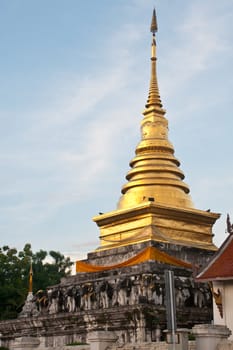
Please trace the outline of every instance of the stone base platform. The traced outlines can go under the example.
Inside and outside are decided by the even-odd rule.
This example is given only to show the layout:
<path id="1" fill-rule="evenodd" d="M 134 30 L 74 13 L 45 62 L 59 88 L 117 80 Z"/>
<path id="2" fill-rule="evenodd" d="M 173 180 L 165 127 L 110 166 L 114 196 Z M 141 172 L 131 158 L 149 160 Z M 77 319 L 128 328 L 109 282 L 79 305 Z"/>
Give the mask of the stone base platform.
<path id="1" fill-rule="evenodd" d="M 43 296 L 31 300 L 33 313 L 30 315 L 29 311 L 16 320 L 4 321 L 0 322 L 0 337 L 3 345 L 8 346 L 8 344 L 17 343 L 17 339 L 22 339 L 29 336 L 43 340 L 44 348 L 55 348 L 76 342 L 87 343 L 88 333 L 99 331 L 111 331 L 116 335 L 119 344 L 158 341 L 158 328 L 161 332 L 162 341 L 162 332 L 166 327 L 165 287 L 164 270 L 170 270 L 174 272 L 175 295 L 177 312 L 177 327 L 182 328 L 190 328 L 196 324 L 209 323 L 212 318 L 212 299 L 208 284 L 195 283 L 192 269 L 171 265 L 154 260 L 150 260 L 139 264 L 105 271 L 90 273 L 80 273 L 61 280 L 60 284 L 48 287 Z M 97 264 L 110 263 L 110 257 L 115 258 L 114 262 L 125 260 L 142 249 L 145 245 L 122 247 L 111 252 L 107 251 L 93 252 L 88 255 L 88 263 Z M 212 252 L 204 252 L 189 248 L 185 251 L 185 247 L 172 245 L 162 246 L 160 242 L 156 247 L 180 259 L 189 257 L 188 261 L 196 260 L 199 255 L 199 262 L 210 256 Z M 35 304 L 39 312 L 35 317 Z"/>

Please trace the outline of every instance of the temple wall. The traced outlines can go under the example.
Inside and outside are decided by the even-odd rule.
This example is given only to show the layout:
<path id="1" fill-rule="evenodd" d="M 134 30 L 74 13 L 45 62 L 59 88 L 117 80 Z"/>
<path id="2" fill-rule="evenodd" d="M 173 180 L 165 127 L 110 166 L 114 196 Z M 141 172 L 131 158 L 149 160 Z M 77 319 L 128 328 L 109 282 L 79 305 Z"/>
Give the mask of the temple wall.
<path id="1" fill-rule="evenodd" d="M 66 347 L 68 344 L 85 343 L 90 343 L 88 338 L 90 333 L 103 331 L 114 332 L 121 349 L 126 346 L 125 350 L 131 350 L 130 343 L 137 350 L 146 350 L 146 344 L 152 344 L 153 349 L 158 350 L 168 349 L 166 342 L 157 343 L 164 339 L 163 332 L 166 328 L 165 282 L 164 271 L 168 268 L 174 272 L 175 298 L 177 310 L 177 328 L 191 328 L 194 324 L 207 323 L 212 319 L 212 298 L 208 284 L 201 284 L 194 281 L 191 270 L 150 260 L 140 264 L 111 270 L 92 273 L 81 273 L 62 279 L 60 284 L 50 287 L 45 291 L 26 301 L 25 305 L 17 320 L 0 321 L 0 329 L 2 344 L 11 350 L 15 349 L 62 350 L 68 349 L 75 350 L 73 346 Z M 98 342 L 96 340 L 96 347 L 89 350 L 106 350 L 97 346 Z M 175 349 L 178 350 L 187 350 L 187 344 L 185 349 Z M 35 306 L 37 312 L 35 316 Z"/>
<path id="2" fill-rule="evenodd" d="M 225 292 L 224 294 L 225 304 L 226 322 L 226 326 L 230 329 L 232 333 L 230 337 L 228 338 L 231 340 L 233 340 L 233 317 L 232 308 L 233 302 L 232 298 L 233 294 L 233 282 L 231 281 L 225 281 L 224 284 L 224 288 Z"/>
<path id="3" fill-rule="evenodd" d="M 30 340 L 26 346 L 25 342 L 21 347 L 19 344 L 15 345 L 12 344 L 9 348 L 9 350 L 15 350 L 13 349 L 23 350 L 27 349 L 28 350 L 79 350 L 92 350 L 90 345 L 77 345 L 67 346 L 45 347 L 44 344 L 44 339 L 41 339 L 41 341 L 42 345 L 36 346 L 33 344 L 30 345 Z M 110 346 L 104 349 L 101 350 L 103 350 L 107 349 L 108 350 L 171 350 L 170 345 L 165 342 L 154 342 L 150 343 L 145 343 L 137 344 L 137 346 L 134 345 L 136 344 L 126 344 L 122 347 L 123 346 L 115 346 L 117 345 Z M 217 349 L 222 350 L 227 350 L 225 349 L 233 350 L 233 343 L 228 342 L 228 343 L 224 345 L 225 344 L 221 345 L 222 346 Z M 179 347 L 179 350 L 196 350 L 196 348 L 195 341 L 189 341 L 188 345 L 188 349 L 180 349 Z"/>
<path id="4" fill-rule="evenodd" d="M 104 266 L 111 265 L 125 261 L 131 258 L 137 254 L 141 251 L 149 246 L 153 246 L 162 251 L 164 251 L 168 254 L 178 259 L 191 263 L 203 266 L 210 260 L 214 253 L 214 251 L 203 249 L 197 248 L 190 246 L 179 245 L 168 243 L 162 242 L 153 241 L 149 242 L 144 242 L 131 245 L 125 246 L 119 248 L 115 248 L 102 251 L 97 251 L 88 253 L 88 258 L 83 261 L 93 265 L 100 265 Z"/>
<path id="5" fill-rule="evenodd" d="M 231 331 L 232 333 L 229 339 L 233 341 L 233 318 L 232 307 L 233 303 L 232 299 L 233 291 L 233 282 L 231 281 L 214 281 L 213 284 L 214 291 L 216 292 L 220 291 L 222 296 L 222 307 L 223 317 L 221 317 L 219 310 L 215 302 L 213 302 L 214 320 L 214 324 L 219 325 L 224 325 L 228 327 Z"/>
<path id="6" fill-rule="evenodd" d="M 96 273 L 81 273 L 63 280 L 59 285 L 49 287 L 45 295 L 47 302 L 42 304 L 36 298 L 28 301 L 32 304 L 32 311 L 37 306 L 38 316 L 29 315 L 27 310 L 15 320 L 0 321 L 0 331 L 2 335 L 3 345 L 15 349 L 31 349 L 26 345 L 27 339 L 34 344 L 31 348 L 40 350 L 49 349 L 63 349 L 65 345 L 73 343 L 89 343 L 88 336 L 91 332 L 110 330 L 118 337 L 118 343 L 122 345 L 132 343 L 137 349 L 143 343 L 149 343 L 164 340 L 163 336 L 157 337 L 158 329 L 162 333 L 166 326 L 165 288 L 164 271 L 167 265 L 151 261 L 130 267 Z M 202 284 L 196 284 L 192 277 L 192 270 L 169 266 L 174 271 L 175 281 L 175 297 L 177 309 L 177 327 L 182 328 L 187 327 L 191 328 L 193 324 L 210 322 L 212 316 L 211 304 L 212 300 L 208 285 Z M 105 350 L 97 348 L 92 350 Z M 39 294 L 39 300 L 43 299 Z"/>

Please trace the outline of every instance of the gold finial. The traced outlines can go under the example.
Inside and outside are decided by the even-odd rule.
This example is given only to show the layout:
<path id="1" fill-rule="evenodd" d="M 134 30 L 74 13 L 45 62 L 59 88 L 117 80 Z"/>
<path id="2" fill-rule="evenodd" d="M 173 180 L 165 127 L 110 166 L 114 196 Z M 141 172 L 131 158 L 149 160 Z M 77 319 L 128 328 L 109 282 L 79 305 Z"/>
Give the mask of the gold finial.
<path id="1" fill-rule="evenodd" d="M 29 276 L 29 293 L 32 293 L 33 289 L 33 272 L 32 267 L 32 263 L 31 261 Z"/>
<path id="2" fill-rule="evenodd" d="M 153 34 L 151 48 L 151 76 L 148 99 L 146 104 L 146 108 L 153 106 L 157 108 L 157 112 L 162 115 L 166 113 L 163 109 L 162 111 L 162 105 L 159 93 L 158 82 L 157 83 L 156 62 L 157 59 L 156 54 L 156 48 L 155 31 L 156 33 L 158 28 L 157 24 L 156 13 L 154 8 L 153 12 L 151 26 L 151 31 Z"/>
<path id="3" fill-rule="evenodd" d="M 157 21 L 155 8 L 153 11 L 151 26 L 150 30 L 153 34 L 154 36 L 155 34 L 158 30 Z"/>

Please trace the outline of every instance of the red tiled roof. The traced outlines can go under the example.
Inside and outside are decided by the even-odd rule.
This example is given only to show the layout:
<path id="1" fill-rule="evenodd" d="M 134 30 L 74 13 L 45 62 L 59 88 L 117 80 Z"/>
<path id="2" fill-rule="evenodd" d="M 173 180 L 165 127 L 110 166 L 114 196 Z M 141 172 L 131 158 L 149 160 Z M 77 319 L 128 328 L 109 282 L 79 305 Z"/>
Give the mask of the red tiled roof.
<path id="1" fill-rule="evenodd" d="M 209 263 L 196 278 L 199 281 L 226 280 L 227 279 L 231 280 L 232 279 L 233 281 L 233 236 L 232 234 L 227 237 L 227 238 Z"/>

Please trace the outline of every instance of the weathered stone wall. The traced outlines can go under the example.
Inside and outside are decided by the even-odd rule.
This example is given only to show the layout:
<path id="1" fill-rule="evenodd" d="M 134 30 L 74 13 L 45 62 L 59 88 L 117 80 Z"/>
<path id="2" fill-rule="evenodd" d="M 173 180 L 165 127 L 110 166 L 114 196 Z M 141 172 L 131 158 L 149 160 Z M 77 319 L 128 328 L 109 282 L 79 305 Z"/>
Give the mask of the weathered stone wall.
<path id="1" fill-rule="evenodd" d="M 158 328 L 162 331 L 166 328 L 165 286 L 164 271 L 169 269 L 174 272 L 175 295 L 177 314 L 177 326 L 181 328 L 191 328 L 194 324 L 209 323 L 212 319 L 212 297 L 208 284 L 199 284 L 195 283 L 192 270 L 150 260 L 140 264 L 106 271 L 91 273 L 81 273 L 62 279 L 60 284 L 48 287 L 46 291 L 38 293 L 33 298 L 29 297 L 20 319 L 0 322 L 0 332 L 6 345 L 28 336 L 43 339 L 45 349 L 61 347 L 76 341 L 83 343 L 87 343 L 87 335 L 91 332 L 105 330 L 115 332 L 121 345 L 128 343 L 140 344 L 157 340 L 156 335 Z M 106 264 L 119 259 L 124 260 L 136 252 L 133 248 L 140 250 L 144 247 L 140 244 L 136 247 L 123 247 L 110 251 L 90 253 L 88 262 Z M 204 259 L 203 252 L 193 248 L 187 248 L 180 246 L 159 243 L 159 247 L 174 256 L 186 260 L 186 254 L 192 261 L 200 253 L 198 263 Z M 208 259 L 208 252 L 205 253 Z"/>
<path id="2" fill-rule="evenodd" d="M 225 341 L 217 345 L 217 349 L 215 350 L 233 350 L 233 341 Z"/>
<path id="3" fill-rule="evenodd" d="M 108 349 L 105 350 L 169 350 L 168 344 L 165 342 L 159 342 L 153 343 L 155 342 L 151 343 L 143 343 L 139 345 L 140 344 L 127 344 L 124 346 L 112 346 L 106 348 Z M 36 350 L 91 350 L 90 345 L 79 345 L 65 346 L 49 347 L 45 347 L 42 345 L 38 347 L 33 344 L 31 344 L 31 348 L 29 347 L 30 343 L 29 341 L 28 346 L 25 347 L 25 343 L 24 345 L 23 343 L 21 347 L 9 347 L 9 350 L 17 349 L 20 350 L 26 350 L 24 349 L 31 350 L 29 349 Z M 228 343 L 220 345 L 217 349 L 218 350 L 233 350 L 233 343 Z M 196 350 L 195 341 L 190 341 L 188 345 L 188 349 L 184 349 L 187 350 Z"/>
<path id="4" fill-rule="evenodd" d="M 167 350 L 169 349 L 169 345 L 164 341 L 162 342 L 145 343 L 139 344 L 126 344 L 126 345 L 122 347 L 118 347 L 114 345 L 108 350 Z M 188 344 L 188 349 L 184 349 L 187 350 L 196 350 L 195 341 L 189 341 Z"/>
<path id="5" fill-rule="evenodd" d="M 149 261 L 138 265 L 114 270 L 95 273 L 81 273 L 62 280 L 60 284 L 49 288 L 44 297 L 39 296 L 39 300 L 44 300 L 41 304 L 36 298 L 33 302 L 38 306 L 38 316 L 25 314 L 20 319 L 0 322 L 0 331 L 2 338 L 9 341 L 27 336 L 45 338 L 45 347 L 55 347 L 78 341 L 83 343 L 87 342 L 87 334 L 94 331 L 103 330 L 114 331 L 122 344 L 130 342 L 137 343 L 156 341 L 156 331 L 158 327 L 162 330 L 166 328 L 165 288 L 164 271 L 169 266 L 153 261 Z M 177 321 L 178 327 L 185 328 L 196 323 L 207 323 L 211 318 L 211 303 L 212 299 L 208 285 L 194 283 L 191 270 L 170 266 L 173 271 L 175 276 L 175 288 L 177 312 Z"/>
<path id="6" fill-rule="evenodd" d="M 190 246 L 186 246 L 174 244 L 155 241 L 151 240 L 153 241 L 148 242 L 144 242 L 117 248 L 109 249 L 101 251 L 96 251 L 88 253 L 87 259 L 82 261 L 84 261 L 94 265 L 101 265 L 103 266 L 116 264 L 127 260 L 134 256 L 144 249 L 149 246 L 153 246 L 160 250 L 165 252 L 170 255 L 175 257 L 178 259 L 189 262 L 196 266 L 204 266 L 210 260 L 214 253 L 214 251 L 203 249 L 198 248 Z"/>

